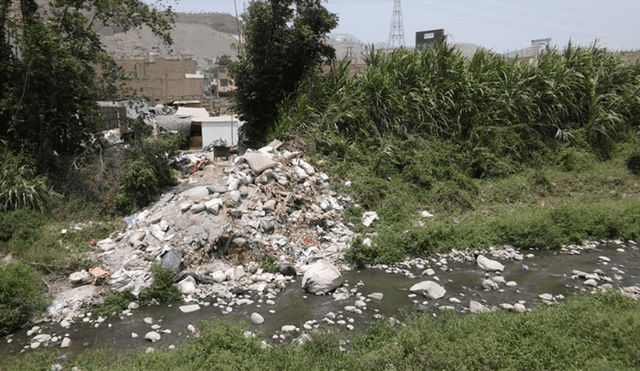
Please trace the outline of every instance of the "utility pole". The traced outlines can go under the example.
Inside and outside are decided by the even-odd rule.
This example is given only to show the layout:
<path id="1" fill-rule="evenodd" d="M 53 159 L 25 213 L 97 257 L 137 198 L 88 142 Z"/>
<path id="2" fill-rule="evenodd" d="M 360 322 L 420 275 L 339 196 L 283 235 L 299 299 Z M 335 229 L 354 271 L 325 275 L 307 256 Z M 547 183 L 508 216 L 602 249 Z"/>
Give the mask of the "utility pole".
<path id="1" fill-rule="evenodd" d="M 405 46 L 404 30 L 402 14 L 401 5 L 401 0 L 394 0 L 394 5 L 391 25 L 388 44 L 389 48 L 397 47 L 401 47 Z"/>

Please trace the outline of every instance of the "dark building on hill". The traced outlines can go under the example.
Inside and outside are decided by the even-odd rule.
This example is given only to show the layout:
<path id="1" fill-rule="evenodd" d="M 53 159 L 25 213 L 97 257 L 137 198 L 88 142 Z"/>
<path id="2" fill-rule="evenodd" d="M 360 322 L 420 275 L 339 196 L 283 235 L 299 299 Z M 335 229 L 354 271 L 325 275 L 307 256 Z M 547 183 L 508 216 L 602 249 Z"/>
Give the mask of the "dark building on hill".
<path id="1" fill-rule="evenodd" d="M 426 47 L 435 48 L 438 42 L 444 38 L 444 29 L 438 29 L 426 31 L 416 32 L 416 40 L 415 44 L 417 50 L 421 50 Z"/>

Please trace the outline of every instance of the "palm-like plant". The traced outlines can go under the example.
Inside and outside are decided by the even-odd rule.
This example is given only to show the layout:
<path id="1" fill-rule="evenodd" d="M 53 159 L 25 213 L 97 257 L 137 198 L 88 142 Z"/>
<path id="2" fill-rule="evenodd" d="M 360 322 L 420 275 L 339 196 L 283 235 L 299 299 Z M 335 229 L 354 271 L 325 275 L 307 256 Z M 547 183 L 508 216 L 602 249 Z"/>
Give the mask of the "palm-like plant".
<path id="1" fill-rule="evenodd" d="M 21 208 L 28 208 L 38 210 L 44 210 L 51 200 L 53 195 L 49 189 L 45 177 L 36 174 L 33 161 L 29 156 L 22 152 L 15 153 L 10 150 L 5 142 L 0 141 L 0 208 L 5 212 L 11 210 Z"/>

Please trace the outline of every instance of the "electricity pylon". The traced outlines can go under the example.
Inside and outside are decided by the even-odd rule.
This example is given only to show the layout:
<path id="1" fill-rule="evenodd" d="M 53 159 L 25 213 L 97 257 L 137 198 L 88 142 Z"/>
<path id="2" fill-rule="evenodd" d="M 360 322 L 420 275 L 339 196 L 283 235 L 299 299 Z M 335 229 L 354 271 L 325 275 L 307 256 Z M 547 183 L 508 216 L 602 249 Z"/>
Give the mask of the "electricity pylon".
<path id="1" fill-rule="evenodd" d="M 402 14 L 401 5 L 401 0 L 394 0 L 394 5 L 391 26 L 389 37 L 388 46 L 390 48 L 397 47 L 401 47 L 405 46 L 404 30 Z"/>

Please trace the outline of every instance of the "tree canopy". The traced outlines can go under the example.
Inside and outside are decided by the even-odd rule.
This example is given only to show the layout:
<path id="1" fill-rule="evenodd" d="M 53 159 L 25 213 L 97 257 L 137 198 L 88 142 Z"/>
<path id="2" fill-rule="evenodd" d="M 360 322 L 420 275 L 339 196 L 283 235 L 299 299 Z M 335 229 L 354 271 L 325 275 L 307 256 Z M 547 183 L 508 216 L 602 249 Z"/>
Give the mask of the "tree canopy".
<path id="1" fill-rule="evenodd" d="M 234 94 L 234 102 L 241 119 L 246 122 L 242 129 L 244 135 L 250 140 L 263 140 L 277 118 L 277 106 L 288 96 L 295 92 L 297 84 L 316 70 L 324 59 L 335 59 L 335 50 L 327 43 L 326 35 L 337 26 L 338 17 L 322 6 L 320 0 L 267 0 L 265 1 L 252 1 L 243 17 L 246 24 L 244 43 L 241 47 L 239 61 L 231 63 L 231 73 L 237 88 Z"/>
<path id="2" fill-rule="evenodd" d="M 149 26 L 154 33 L 166 43 L 171 43 L 170 31 L 172 27 L 173 13 L 170 6 L 163 11 L 150 7 L 140 0 L 54 0 L 43 3 L 32 0 L 0 0 L 0 138 L 4 138 L 14 148 L 22 148 L 33 155 L 42 171 L 56 155 L 72 154 L 78 151 L 96 129 L 101 117 L 96 101 L 115 97 L 116 90 L 113 84 L 117 76 L 117 69 L 114 62 L 106 53 L 94 28 L 99 25 L 112 25 L 127 30 L 144 25 Z"/>

